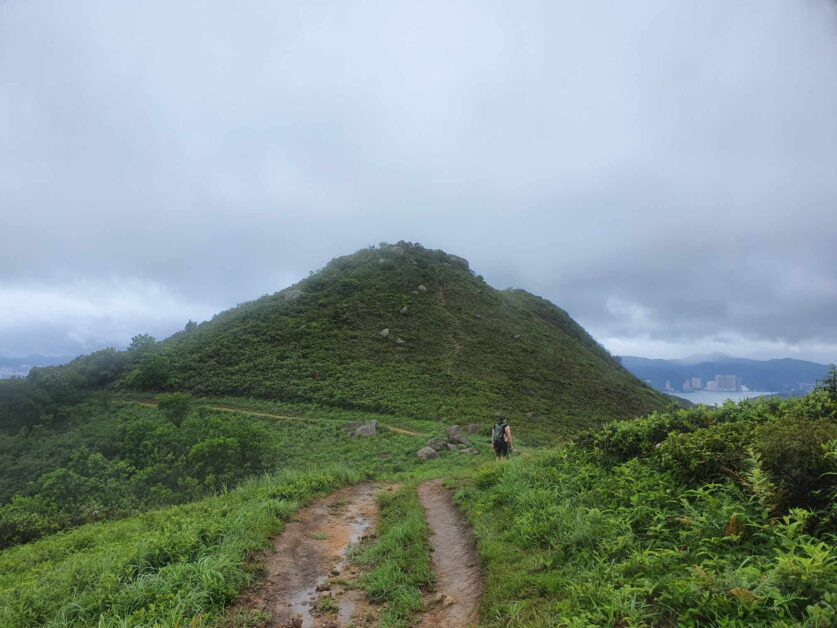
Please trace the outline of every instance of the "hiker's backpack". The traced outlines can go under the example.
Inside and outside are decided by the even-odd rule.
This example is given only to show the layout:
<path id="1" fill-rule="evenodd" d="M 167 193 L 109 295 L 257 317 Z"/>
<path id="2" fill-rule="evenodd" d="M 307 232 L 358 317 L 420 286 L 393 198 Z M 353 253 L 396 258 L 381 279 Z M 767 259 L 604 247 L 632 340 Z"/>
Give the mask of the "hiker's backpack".
<path id="1" fill-rule="evenodd" d="M 498 423 L 494 425 L 493 432 L 493 436 L 492 443 L 496 444 L 505 442 L 505 430 L 506 426 L 502 423 Z"/>

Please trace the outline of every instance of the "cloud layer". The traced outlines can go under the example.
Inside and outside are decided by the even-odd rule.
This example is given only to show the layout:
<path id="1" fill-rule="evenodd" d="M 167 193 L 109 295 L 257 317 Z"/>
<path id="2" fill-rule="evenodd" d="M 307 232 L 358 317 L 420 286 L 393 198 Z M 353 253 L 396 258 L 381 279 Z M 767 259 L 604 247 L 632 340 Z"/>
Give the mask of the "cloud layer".
<path id="1" fill-rule="evenodd" d="M 0 353 L 71 353 L 106 344 L 122 344 L 140 330 L 166 335 L 194 318 L 283 287 L 338 255 L 381 241 L 412 240 L 463 255 L 494 285 L 524 287 L 563 306 L 615 352 L 666 355 L 718 349 L 759 357 L 788 354 L 837 361 L 837 88 L 837 14 L 831 1 L 711 1 L 685 6 L 659 0 L 618 5 L 603 2 L 251 3 L 231 9 L 229 3 L 8 2 L 0 10 Z"/>

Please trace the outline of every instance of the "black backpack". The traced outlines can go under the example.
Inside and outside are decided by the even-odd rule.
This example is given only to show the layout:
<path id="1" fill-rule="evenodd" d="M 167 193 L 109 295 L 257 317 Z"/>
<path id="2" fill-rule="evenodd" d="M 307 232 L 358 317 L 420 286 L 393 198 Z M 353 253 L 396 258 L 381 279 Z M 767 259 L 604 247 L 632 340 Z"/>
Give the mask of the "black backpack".
<path id="1" fill-rule="evenodd" d="M 493 443 L 496 444 L 505 442 L 505 433 L 506 425 L 502 423 L 496 423 L 493 428 Z"/>

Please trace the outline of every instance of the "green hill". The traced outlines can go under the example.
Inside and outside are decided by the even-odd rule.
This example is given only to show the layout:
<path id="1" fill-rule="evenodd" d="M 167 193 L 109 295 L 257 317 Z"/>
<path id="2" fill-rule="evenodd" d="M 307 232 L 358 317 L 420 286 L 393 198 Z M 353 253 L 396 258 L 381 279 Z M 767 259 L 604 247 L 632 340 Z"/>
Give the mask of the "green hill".
<path id="1" fill-rule="evenodd" d="M 463 258 L 404 242 L 367 249 L 331 261 L 325 268 L 288 289 L 233 308 L 160 342 L 124 380 L 128 386 L 143 389 L 188 390 L 201 395 L 232 395 L 309 402 L 350 409 L 395 413 L 422 418 L 483 418 L 497 411 L 572 424 L 639 415 L 666 406 L 668 401 L 633 377 L 564 311 L 545 300 L 521 290 L 495 290 L 472 272 Z"/>

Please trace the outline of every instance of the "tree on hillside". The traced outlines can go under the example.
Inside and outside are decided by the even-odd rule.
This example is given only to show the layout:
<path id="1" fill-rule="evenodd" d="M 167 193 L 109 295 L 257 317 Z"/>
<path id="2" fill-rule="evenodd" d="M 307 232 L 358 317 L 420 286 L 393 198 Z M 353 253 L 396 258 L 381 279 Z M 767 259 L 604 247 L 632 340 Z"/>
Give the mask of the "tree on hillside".
<path id="1" fill-rule="evenodd" d="M 133 337 L 129 346 L 128 347 L 128 351 L 138 354 L 143 354 L 154 348 L 156 344 L 156 339 L 152 336 L 148 334 L 140 334 Z"/>
<path id="2" fill-rule="evenodd" d="M 817 382 L 816 389 L 825 391 L 829 396 L 832 401 L 837 402 L 837 366 L 831 363 L 829 371 L 825 377 Z"/>

